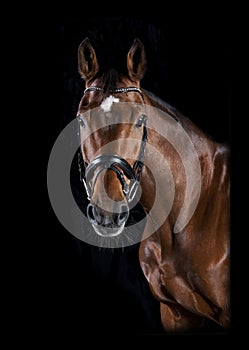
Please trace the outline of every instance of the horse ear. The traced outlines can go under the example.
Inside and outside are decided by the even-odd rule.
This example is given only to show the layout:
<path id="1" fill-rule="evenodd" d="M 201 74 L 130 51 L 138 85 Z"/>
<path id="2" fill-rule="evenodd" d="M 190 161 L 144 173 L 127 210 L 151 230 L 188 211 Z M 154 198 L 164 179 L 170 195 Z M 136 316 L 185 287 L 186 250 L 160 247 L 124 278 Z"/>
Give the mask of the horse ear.
<path id="1" fill-rule="evenodd" d="M 78 70 L 84 80 L 89 80 L 93 78 L 99 70 L 99 67 L 95 51 L 91 44 L 89 39 L 87 38 L 83 40 L 79 46 L 78 51 Z"/>
<path id="2" fill-rule="evenodd" d="M 135 39 L 133 44 L 127 55 L 127 62 L 128 74 L 131 80 L 136 81 L 140 81 L 143 77 L 145 73 L 146 67 L 146 56 L 144 46 L 140 40 L 139 39 Z"/>

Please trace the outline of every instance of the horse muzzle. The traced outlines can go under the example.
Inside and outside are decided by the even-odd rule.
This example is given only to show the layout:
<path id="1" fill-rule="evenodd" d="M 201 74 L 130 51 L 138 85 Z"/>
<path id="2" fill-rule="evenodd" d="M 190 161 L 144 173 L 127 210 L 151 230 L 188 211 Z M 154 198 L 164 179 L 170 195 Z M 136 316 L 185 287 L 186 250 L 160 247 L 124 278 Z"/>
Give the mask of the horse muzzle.
<path id="1" fill-rule="evenodd" d="M 107 212 L 101 208 L 96 205 L 90 203 L 87 208 L 87 216 L 90 223 L 91 223 L 94 230 L 99 236 L 106 237 L 114 237 L 120 235 L 124 229 L 127 220 L 129 216 L 129 209 L 128 205 L 123 202 L 122 203 L 116 212 Z"/>

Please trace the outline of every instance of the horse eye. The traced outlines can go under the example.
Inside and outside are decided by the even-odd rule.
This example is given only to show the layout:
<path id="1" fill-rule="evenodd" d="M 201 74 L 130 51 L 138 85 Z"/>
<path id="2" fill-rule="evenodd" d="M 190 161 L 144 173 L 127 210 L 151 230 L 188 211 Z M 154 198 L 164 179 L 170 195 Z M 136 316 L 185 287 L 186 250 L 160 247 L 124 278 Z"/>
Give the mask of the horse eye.
<path id="1" fill-rule="evenodd" d="M 147 116 L 145 115 L 141 115 L 138 120 L 136 124 L 137 129 L 138 128 L 142 126 L 142 124 L 145 124 L 147 119 Z"/>
<path id="2" fill-rule="evenodd" d="M 84 129 L 86 126 L 84 119 L 84 117 L 83 116 L 79 114 L 78 116 L 77 114 L 77 119 L 80 124 Z"/>

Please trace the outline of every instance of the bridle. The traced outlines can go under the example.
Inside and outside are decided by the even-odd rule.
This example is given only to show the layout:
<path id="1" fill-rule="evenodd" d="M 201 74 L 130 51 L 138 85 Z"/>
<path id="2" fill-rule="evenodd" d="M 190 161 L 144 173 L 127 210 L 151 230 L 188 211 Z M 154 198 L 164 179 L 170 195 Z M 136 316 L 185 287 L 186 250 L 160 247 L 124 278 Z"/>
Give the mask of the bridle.
<path id="1" fill-rule="evenodd" d="M 142 113 L 137 122 L 136 127 L 140 127 L 143 126 L 143 131 L 138 158 L 132 168 L 130 165 L 124 158 L 114 154 L 107 154 L 99 155 L 96 157 L 88 164 L 84 161 L 81 148 L 78 154 L 78 163 L 80 175 L 80 181 L 84 184 L 88 198 L 90 201 L 93 195 L 97 179 L 101 172 L 108 169 L 115 172 L 122 186 L 122 190 L 129 204 L 134 198 L 137 192 L 144 165 L 144 158 L 147 139 L 147 116 Z M 127 87 L 110 90 L 110 93 L 119 94 L 117 93 L 137 92 L 141 95 L 144 101 L 143 92 L 138 87 Z M 90 91 L 102 91 L 103 89 L 96 86 L 85 88 L 84 94 Z M 79 117 L 78 115 L 79 127 L 85 127 L 84 123 L 80 115 Z M 129 184 L 126 180 L 125 176 L 129 180 Z"/>
<path id="2" fill-rule="evenodd" d="M 141 89 L 140 89 L 136 87 L 123 87 L 125 88 L 110 89 L 109 92 L 112 93 L 118 94 L 119 93 L 136 92 L 137 92 L 141 95 L 143 100 L 144 100 L 144 97 L 142 92 Z M 103 91 L 103 89 L 99 87 L 95 86 L 90 86 L 92 87 L 89 87 L 84 90 L 84 94 L 91 91 Z"/>

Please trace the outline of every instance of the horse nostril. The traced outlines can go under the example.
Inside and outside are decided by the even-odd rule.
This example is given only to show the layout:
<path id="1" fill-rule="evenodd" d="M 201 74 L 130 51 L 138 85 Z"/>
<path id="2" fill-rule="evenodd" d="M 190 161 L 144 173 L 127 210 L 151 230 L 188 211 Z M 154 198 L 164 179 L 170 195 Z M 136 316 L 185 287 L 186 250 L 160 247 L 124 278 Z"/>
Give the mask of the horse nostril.
<path id="1" fill-rule="evenodd" d="M 89 221 L 93 224 L 97 224 L 101 225 L 103 220 L 103 215 L 101 215 L 101 214 L 97 207 L 91 204 L 89 204 L 87 208 L 87 216 Z"/>
<path id="2" fill-rule="evenodd" d="M 94 210 L 94 206 L 91 204 L 89 204 L 87 208 L 87 214 L 88 220 L 92 223 L 96 224 L 96 219 L 94 213 L 95 215 Z"/>
<path id="3" fill-rule="evenodd" d="M 121 211 L 117 216 L 117 220 L 116 224 L 119 226 L 123 224 L 128 218 L 129 214 L 129 209 L 128 205 L 124 204 L 122 204 L 120 210 L 121 208 L 120 212 Z"/>
<path id="4" fill-rule="evenodd" d="M 104 221 L 104 215 L 99 208 L 91 204 L 89 204 L 87 208 L 87 215 L 88 219 L 91 223 L 97 225 L 95 224 L 102 225 Z"/>

